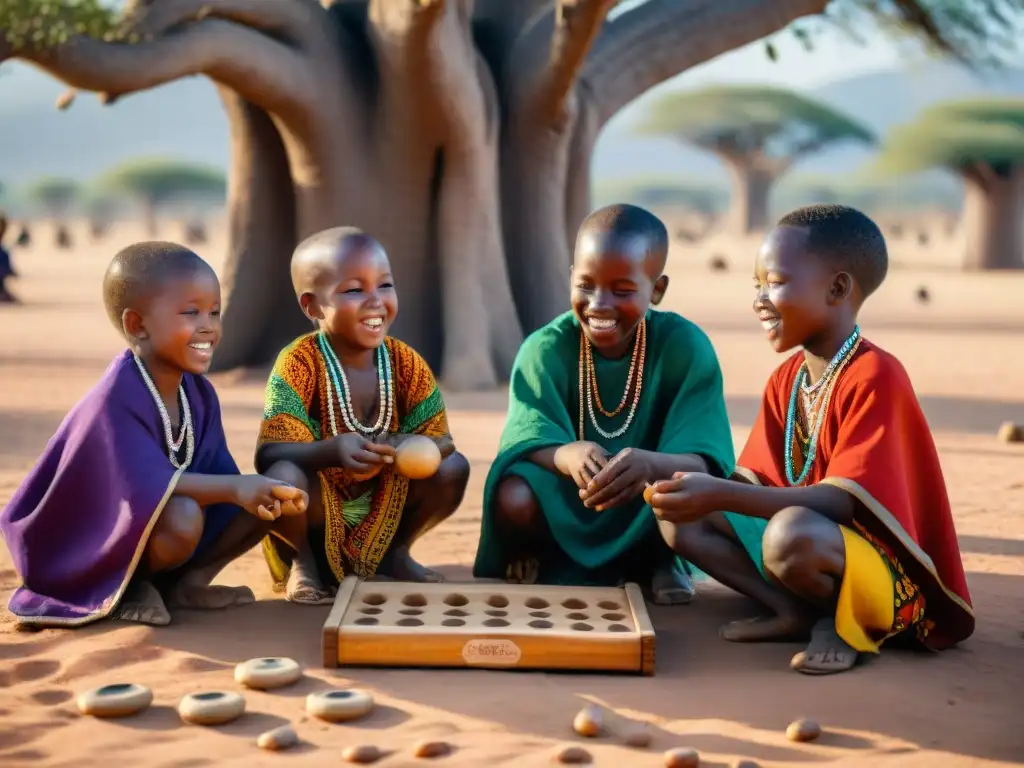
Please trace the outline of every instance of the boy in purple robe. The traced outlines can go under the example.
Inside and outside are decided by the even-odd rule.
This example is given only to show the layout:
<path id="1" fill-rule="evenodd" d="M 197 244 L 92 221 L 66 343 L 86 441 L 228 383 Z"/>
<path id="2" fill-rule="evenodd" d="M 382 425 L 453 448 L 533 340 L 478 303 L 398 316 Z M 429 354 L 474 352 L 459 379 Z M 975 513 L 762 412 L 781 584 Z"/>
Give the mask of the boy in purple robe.
<path id="1" fill-rule="evenodd" d="M 259 475 L 241 475 L 227 448 L 217 395 L 204 377 L 221 334 L 219 281 L 211 267 L 190 250 L 172 243 L 148 242 L 129 246 L 114 257 L 104 277 L 104 301 L 110 319 L 124 335 L 130 348 L 116 357 L 98 384 L 69 412 L 42 455 L 0 515 L 0 528 L 22 582 L 7 606 L 21 624 L 40 626 L 78 626 L 107 617 L 165 626 L 171 620 L 167 605 L 189 608 L 221 608 L 255 601 L 250 588 L 210 585 L 219 570 L 260 542 L 279 515 L 303 514 L 309 499 L 304 491 Z"/>

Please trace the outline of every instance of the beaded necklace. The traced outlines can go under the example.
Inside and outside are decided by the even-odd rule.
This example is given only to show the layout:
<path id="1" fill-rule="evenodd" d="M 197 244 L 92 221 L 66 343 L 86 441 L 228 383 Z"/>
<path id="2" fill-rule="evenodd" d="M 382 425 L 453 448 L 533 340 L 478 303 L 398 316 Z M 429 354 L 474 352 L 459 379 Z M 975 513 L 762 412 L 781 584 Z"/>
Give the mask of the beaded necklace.
<path id="1" fill-rule="evenodd" d="M 862 340 L 859 326 L 856 326 L 852 334 L 845 341 L 837 353 L 833 357 L 819 381 L 820 387 L 815 386 L 814 399 L 812 403 L 812 415 L 808 419 L 806 434 L 801 429 L 800 442 L 804 450 L 804 462 L 800 473 L 797 477 L 794 468 L 794 436 L 799 428 L 797 421 L 798 400 L 802 388 L 806 387 L 809 377 L 806 361 L 800 366 L 795 377 L 790 398 L 785 428 L 784 462 L 787 482 L 792 486 L 801 485 L 806 479 L 815 461 L 821 428 L 839 375 L 856 353 Z"/>
<path id="2" fill-rule="evenodd" d="M 384 343 L 376 349 L 376 359 L 379 390 L 378 415 L 376 422 L 371 426 L 363 425 L 356 416 L 352 403 L 350 389 L 344 369 L 324 333 L 319 332 L 317 339 L 325 365 L 325 386 L 329 419 L 332 435 L 339 435 L 335 412 L 335 393 L 337 393 L 337 404 L 345 427 L 351 432 L 357 432 L 368 437 L 379 435 L 389 430 L 394 409 L 394 390 L 390 357 Z"/>
<path id="3" fill-rule="evenodd" d="M 596 371 L 590 343 L 581 328 L 580 335 L 580 351 L 578 376 L 579 396 L 579 408 L 578 431 L 580 440 L 584 439 L 585 429 L 585 409 L 594 428 L 604 439 L 613 439 L 625 434 L 633 422 L 641 395 L 646 351 L 646 318 L 640 322 L 637 329 L 632 357 L 623 396 L 617 408 L 610 412 L 604 408 L 599 395 Z M 611 432 L 607 432 L 598 424 L 595 413 L 595 401 L 599 411 L 606 417 L 611 418 L 617 415 L 624 409 L 630 390 L 633 390 L 633 399 L 625 421 L 619 428 Z"/>
<path id="4" fill-rule="evenodd" d="M 134 360 L 147 387 L 156 405 L 161 418 L 170 462 L 176 469 L 187 469 L 193 460 L 195 447 L 193 426 L 190 405 L 183 384 L 179 384 L 178 391 L 181 407 L 181 415 L 178 439 L 173 438 L 173 430 L 168 410 L 144 364 L 138 356 L 134 355 Z M 178 454 L 184 441 L 186 445 L 186 454 L 183 462 L 179 462 Z"/>

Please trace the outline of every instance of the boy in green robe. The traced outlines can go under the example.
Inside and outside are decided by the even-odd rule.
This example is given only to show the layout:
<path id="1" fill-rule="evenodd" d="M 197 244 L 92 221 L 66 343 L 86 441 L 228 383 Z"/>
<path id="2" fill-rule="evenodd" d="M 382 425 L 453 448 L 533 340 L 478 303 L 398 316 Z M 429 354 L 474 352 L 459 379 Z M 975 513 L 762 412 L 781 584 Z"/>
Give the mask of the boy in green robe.
<path id="1" fill-rule="evenodd" d="M 734 452 L 724 399 L 721 370 L 711 342 L 701 329 L 676 313 L 651 310 L 662 300 L 669 281 L 664 273 L 669 239 L 664 223 L 643 208 L 617 204 L 593 212 L 582 224 L 576 243 L 572 276 L 571 310 L 526 338 L 517 356 L 511 377 L 509 411 L 497 454 L 485 484 L 481 537 L 474 567 L 474 576 L 551 584 L 612 585 L 628 580 L 651 585 L 656 603 L 687 603 L 694 593 L 685 569 L 660 537 L 656 519 L 642 497 L 646 485 L 687 470 L 727 478 L 733 470 Z"/>

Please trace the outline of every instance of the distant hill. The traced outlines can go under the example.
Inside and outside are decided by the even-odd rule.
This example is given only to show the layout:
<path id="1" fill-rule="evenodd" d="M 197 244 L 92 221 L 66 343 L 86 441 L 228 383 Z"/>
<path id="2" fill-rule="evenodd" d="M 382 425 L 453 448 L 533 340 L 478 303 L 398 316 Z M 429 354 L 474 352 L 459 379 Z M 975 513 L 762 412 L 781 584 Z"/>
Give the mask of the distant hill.
<path id="1" fill-rule="evenodd" d="M 102 107 L 91 94 L 80 94 L 72 108 L 63 113 L 56 110 L 53 103 L 64 87 L 44 74 L 21 64 L 8 64 L 0 72 L 0 179 L 13 188 L 41 175 L 62 175 L 86 180 L 123 161 L 140 156 L 162 155 L 226 167 L 228 156 L 228 126 L 215 90 L 206 79 L 193 78 L 125 98 L 112 107 Z M 896 123 L 910 119 L 919 109 L 939 100 L 983 93 L 1024 94 L 1024 70 L 1012 70 L 981 80 L 960 67 L 931 61 L 912 70 L 895 70 L 836 82 L 811 94 L 855 115 L 880 132 Z M 688 177 L 722 173 L 714 158 L 671 141 L 633 138 L 629 129 L 646 108 L 643 98 L 617 116 L 600 140 L 593 167 L 597 178 L 682 174 Z M 864 149 L 840 147 L 806 161 L 798 170 L 824 174 L 850 171 L 868 156 Z M 685 86 L 685 75 L 677 82 Z"/>

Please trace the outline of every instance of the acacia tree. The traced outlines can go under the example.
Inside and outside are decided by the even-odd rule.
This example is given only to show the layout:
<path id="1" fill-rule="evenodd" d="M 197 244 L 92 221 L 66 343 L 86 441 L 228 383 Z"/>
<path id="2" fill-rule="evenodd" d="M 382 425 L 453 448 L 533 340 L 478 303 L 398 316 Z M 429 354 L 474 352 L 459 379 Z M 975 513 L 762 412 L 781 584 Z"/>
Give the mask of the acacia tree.
<path id="1" fill-rule="evenodd" d="M 523 335 L 567 308 L 569 240 L 589 208 L 591 155 L 600 129 L 619 109 L 656 84 L 710 58 L 778 31 L 796 19 L 855 4 L 904 23 L 943 50 L 969 53 L 986 50 L 991 9 L 1013 0 L 977 0 L 966 10 L 947 0 L 648 0 L 606 20 L 616 0 L 327 0 L 148 0 L 132 8 L 122 27 L 100 19 L 101 0 L 6 0 L 0 7 L 0 30 L 8 31 L 0 55 L 28 60 L 75 88 L 103 93 L 106 101 L 186 76 L 204 74 L 217 84 L 230 122 L 232 150 L 229 189 L 231 244 L 226 271 L 225 335 L 216 360 L 219 368 L 264 362 L 287 340 L 307 328 L 291 294 L 287 260 L 298 238 L 341 223 L 361 226 L 380 238 L 390 254 L 403 302 L 393 333 L 417 347 L 453 387 L 491 386 L 508 370 Z M 56 23 L 39 27 L 42 6 Z"/>
<path id="2" fill-rule="evenodd" d="M 925 110 L 911 123 L 895 128 L 886 139 L 875 162 L 878 170 L 893 174 L 913 173 L 934 168 L 948 169 L 962 179 L 965 189 L 963 219 L 967 249 L 964 260 L 965 269 L 1024 269 L 1024 101 L 1004 99 L 974 99 L 940 104 Z"/>
<path id="3" fill-rule="evenodd" d="M 834 143 L 846 140 L 874 143 L 874 136 L 868 129 L 851 118 L 825 105 L 787 90 L 762 86 L 722 86 L 668 94 L 657 102 L 639 129 L 640 133 L 670 136 L 715 154 L 728 169 L 733 185 L 728 221 L 730 228 L 738 232 L 747 233 L 765 228 L 769 220 L 769 199 L 774 184 L 800 160 Z"/>
<path id="4" fill-rule="evenodd" d="M 30 185 L 27 190 L 27 195 L 45 209 L 48 215 L 61 227 L 71 207 L 79 197 L 80 189 L 79 183 L 71 179 L 56 177 L 45 177 L 37 180 Z"/>
<path id="5" fill-rule="evenodd" d="M 205 199 L 223 200 L 227 187 L 223 173 L 217 169 L 170 160 L 158 159 L 132 161 L 111 170 L 99 180 L 98 185 L 102 189 L 127 195 L 142 205 L 146 225 L 150 236 L 157 236 L 157 212 L 163 206 L 175 201 Z"/>

